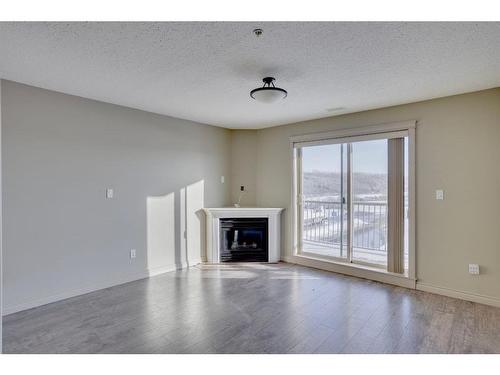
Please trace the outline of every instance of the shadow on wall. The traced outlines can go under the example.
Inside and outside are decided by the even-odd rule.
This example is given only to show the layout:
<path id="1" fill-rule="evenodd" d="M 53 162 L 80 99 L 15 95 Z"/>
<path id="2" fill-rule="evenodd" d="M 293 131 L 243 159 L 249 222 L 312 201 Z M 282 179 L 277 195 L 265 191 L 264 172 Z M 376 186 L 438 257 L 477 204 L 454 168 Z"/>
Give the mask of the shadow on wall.
<path id="1" fill-rule="evenodd" d="M 205 256 L 205 216 L 203 211 L 204 203 L 204 179 L 181 188 L 177 191 L 160 196 L 147 196 L 147 266 L 149 274 L 153 275 L 167 271 L 185 267 L 200 263 Z"/>

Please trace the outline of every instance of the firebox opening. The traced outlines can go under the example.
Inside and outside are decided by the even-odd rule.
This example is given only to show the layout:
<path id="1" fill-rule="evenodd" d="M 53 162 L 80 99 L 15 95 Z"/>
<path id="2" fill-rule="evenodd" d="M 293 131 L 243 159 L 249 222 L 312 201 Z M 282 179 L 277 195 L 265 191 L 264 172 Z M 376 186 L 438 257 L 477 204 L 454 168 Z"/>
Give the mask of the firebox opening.
<path id="1" fill-rule="evenodd" d="M 224 218 L 220 220 L 220 236 L 221 240 L 220 245 L 220 262 L 268 262 L 268 218 Z"/>

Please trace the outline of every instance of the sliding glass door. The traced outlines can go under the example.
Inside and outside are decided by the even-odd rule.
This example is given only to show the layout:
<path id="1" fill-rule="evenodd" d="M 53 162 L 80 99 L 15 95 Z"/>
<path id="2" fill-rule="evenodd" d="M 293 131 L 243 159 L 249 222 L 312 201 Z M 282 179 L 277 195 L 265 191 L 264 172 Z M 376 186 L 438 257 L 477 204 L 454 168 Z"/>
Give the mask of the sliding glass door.
<path id="1" fill-rule="evenodd" d="M 403 273 L 408 264 L 407 257 L 408 232 L 407 217 L 408 198 L 407 179 L 408 164 L 405 155 L 405 137 L 399 133 L 394 135 L 389 134 L 385 137 L 379 134 L 374 137 L 357 137 L 317 142 L 306 142 L 295 146 L 297 159 L 297 194 L 299 252 L 309 256 L 332 258 L 346 262 L 381 268 L 392 272 Z"/>

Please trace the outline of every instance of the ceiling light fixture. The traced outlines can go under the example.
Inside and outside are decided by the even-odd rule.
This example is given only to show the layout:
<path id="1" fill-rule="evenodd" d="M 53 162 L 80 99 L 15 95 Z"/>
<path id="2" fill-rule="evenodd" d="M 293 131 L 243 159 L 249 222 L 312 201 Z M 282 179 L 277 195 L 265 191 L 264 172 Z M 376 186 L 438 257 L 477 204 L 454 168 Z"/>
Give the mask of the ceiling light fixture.
<path id="1" fill-rule="evenodd" d="M 259 37 L 263 34 L 263 30 L 261 28 L 257 28 L 253 30 L 253 32 L 255 35 L 255 36 Z"/>
<path id="2" fill-rule="evenodd" d="M 272 103 L 287 97 L 287 91 L 274 85 L 275 78 L 271 77 L 266 77 L 262 79 L 264 83 L 263 87 L 257 88 L 251 91 L 250 94 L 251 97 L 256 100 L 263 103 Z"/>

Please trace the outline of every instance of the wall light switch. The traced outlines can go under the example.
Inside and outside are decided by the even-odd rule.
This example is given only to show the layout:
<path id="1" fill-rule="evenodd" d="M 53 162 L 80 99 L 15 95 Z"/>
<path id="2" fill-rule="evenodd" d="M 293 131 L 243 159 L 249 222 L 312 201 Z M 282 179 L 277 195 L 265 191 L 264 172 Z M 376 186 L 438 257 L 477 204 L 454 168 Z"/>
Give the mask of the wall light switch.
<path id="1" fill-rule="evenodd" d="M 114 190 L 111 188 L 107 188 L 106 191 L 106 198 L 108 199 L 112 199 L 114 195 Z"/>
<path id="2" fill-rule="evenodd" d="M 475 275 L 481 274 L 480 273 L 479 264 L 469 264 L 469 273 Z"/>
<path id="3" fill-rule="evenodd" d="M 435 192 L 436 200 L 444 200 L 444 191 L 442 190 L 436 190 Z"/>
<path id="4" fill-rule="evenodd" d="M 130 252 L 130 258 L 132 259 L 136 258 L 136 249 L 131 249 Z"/>
<path id="5" fill-rule="evenodd" d="M 221 176 L 221 184 L 224 184 L 225 182 L 225 176 Z"/>

